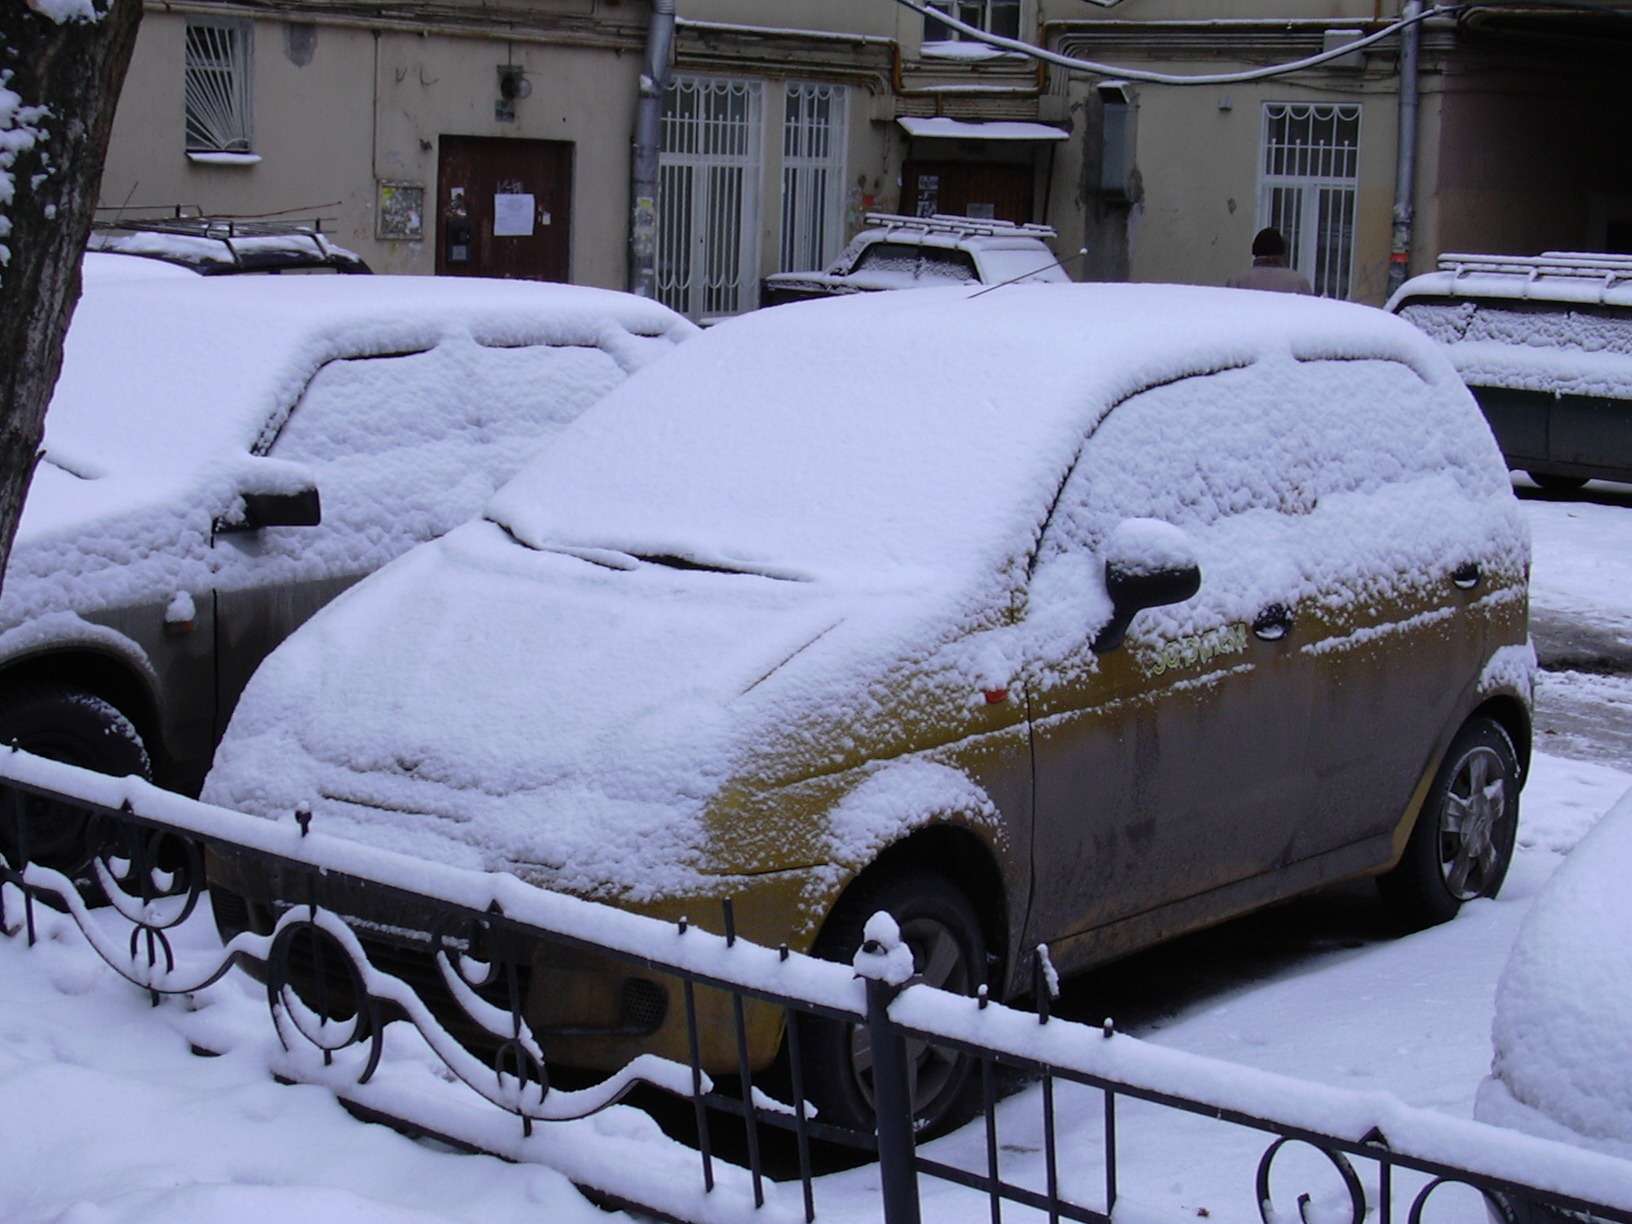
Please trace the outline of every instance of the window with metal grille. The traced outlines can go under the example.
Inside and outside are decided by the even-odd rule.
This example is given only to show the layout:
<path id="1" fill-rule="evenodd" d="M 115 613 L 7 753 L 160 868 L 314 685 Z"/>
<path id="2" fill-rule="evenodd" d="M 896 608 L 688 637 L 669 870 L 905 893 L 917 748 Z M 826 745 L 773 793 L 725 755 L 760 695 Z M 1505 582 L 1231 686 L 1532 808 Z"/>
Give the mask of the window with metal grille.
<path id="1" fill-rule="evenodd" d="M 1013 38 L 1020 37 L 1020 0 L 930 0 L 929 7 L 965 23 L 990 33 Z M 934 17 L 925 16 L 924 41 L 955 40 L 966 36 Z"/>
<path id="2" fill-rule="evenodd" d="M 1307 277 L 1318 295 L 1340 298 L 1349 297 L 1352 271 L 1358 176 L 1358 146 L 1361 118 L 1361 105 L 1268 103 L 1264 106 L 1263 151 L 1259 184 L 1258 225 L 1278 228 L 1288 243 L 1288 262 Z"/>
<path id="3" fill-rule="evenodd" d="M 249 153 L 252 148 L 251 64 L 252 58 L 252 26 L 246 21 L 189 19 L 186 28 L 184 82 L 186 150 L 190 152 Z"/>
<path id="4" fill-rule="evenodd" d="M 694 319 L 751 309 L 757 302 L 758 257 L 756 248 L 762 137 L 763 82 L 707 77 L 675 77 L 666 91 L 661 129 L 657 257 L 658 297 L 664 304 Z"/>
<path id="5" fill-rule="evenodd" d="M 780 270 L 800 271 L 824 268 L 835 257 L 843 241 L 843 227 L 847 94 L 843 86 L 808 83 L 790 83 L 786 90 L 782 156 L 782 228 Z"/>

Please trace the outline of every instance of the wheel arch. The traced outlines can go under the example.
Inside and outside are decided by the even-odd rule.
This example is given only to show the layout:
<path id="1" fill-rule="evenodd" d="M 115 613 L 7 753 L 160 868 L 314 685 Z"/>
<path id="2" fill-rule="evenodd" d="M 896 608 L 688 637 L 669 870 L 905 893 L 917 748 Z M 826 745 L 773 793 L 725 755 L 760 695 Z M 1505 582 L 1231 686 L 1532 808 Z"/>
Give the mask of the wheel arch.
<path id="1" fill-rule="evenodd" d="M 988 977 L 997 996 L 1003 994 L 1011 953 L 1012 924 L 1007 902 L 1008 892 L 998 860 L 991 846 L 976 831 L 956 820 L 940 819 L 924 824 L 887 846 L 845 885 L 828 912 L 836 911 L 849 893 L 882 877 L 911 870 L 931 869 L 945 876 L 969 900 L 981 924 L 989 955 L 998 959 Z"/>
<path id="2" fill-rule="evenodd" d="M 1490 718 L 1502 728 L 1511 742 L 1517 755 L 1522 778 L 1528 778 L 1532 750 L 1533 726 L 1530 711 L 1522 701 L 1513 695 L 1503 693 L 1492 696 L 1471 712 L 1463 724 L 1481 717 Z"/>

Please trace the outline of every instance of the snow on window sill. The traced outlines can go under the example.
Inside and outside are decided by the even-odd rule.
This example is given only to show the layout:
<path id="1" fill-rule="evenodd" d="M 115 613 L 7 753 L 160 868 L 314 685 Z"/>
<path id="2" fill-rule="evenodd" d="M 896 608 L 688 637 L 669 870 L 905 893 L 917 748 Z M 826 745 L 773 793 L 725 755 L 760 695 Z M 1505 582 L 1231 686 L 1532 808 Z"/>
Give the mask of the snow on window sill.
<path id="1" fill-rule="evenodd" d="M 926 41 L 920 44 L 920 58 L 972 62 L 1014 57 L 1012 53 L 976 40 L 945 40 L 941 41 Z"/>
<path id="2" fill-rule="evenodd" d="M 250 153 L 203 151 L 188 150 L 186 154 L 188 160 L 196 164 L 227 166 L 251 166 L 257 164 L 262 160 L 260 154 Z"/>

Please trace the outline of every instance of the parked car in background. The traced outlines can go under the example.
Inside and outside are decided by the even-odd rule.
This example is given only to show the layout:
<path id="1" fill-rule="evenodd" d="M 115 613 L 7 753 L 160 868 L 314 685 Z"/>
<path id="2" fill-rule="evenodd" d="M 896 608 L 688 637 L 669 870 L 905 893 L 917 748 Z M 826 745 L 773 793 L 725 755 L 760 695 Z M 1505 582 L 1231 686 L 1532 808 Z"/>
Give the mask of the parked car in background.
<path id="1" fill-rule="evenodd" d="M 1550 252 L 1534 257 L 1450 254 L 1440 257 L 1439 271 L 1408 281 L 1387 305 L 1442 345 L 1477 398 L 1510 468 L 1525 471 L 1544 489 L 1572 490 L 1592 479 L 1632 480 L 1632 256 Z"/>
<path id="2" fill-rule="evenodd" d="M 60 377 L 47 415 L 44 450 L 30 487 L 0 596 L 0 740 L 105 772 L 141 774 L 181 791 L 196 791 L 244 683 L 264 655 L 309 615 L 364 574 L 465 520 L 561 427 L 635 371 L 664 355 L 693 328 L 661 306 L 618 293 L 535 283 L 361 277 L 206 277 L 126 255 L 89 254 Z M 77 845 L 76 829 L 42 820 L 35 834 L 69 857 Z"/>
<path id="3" fill-rule="evenodd" d="M 1627 1039 L 1632 1012 L 1632 895 L 1626 885 L 1632 874 L 1632 795 L 1630 791 L 1574 850 L 1537 897 L 1514 944 L 1496 993 L 1491 1076 L 1480 1086 L 1474 1113 L 1481 1120 L 1632 1161 L 1632 1043 Z M 1512 1224 L 1578 1224 L 1581 1217 L 1516 1201 L 1505 1205 Z"/>
<path id="4" fill-rule="evenodd" d="M 988 286 L 1018 280 L 1043 283 L 1066 282 L 1070 279 L 1046 243 L 1057 237 L 1052 227 L 939 215 L 923 218 L 871 213 L 866 216 L 867 225 L 824 272 L 782 272 L 764 278 L 760 302 L 766 306 L 824 297 L 882 290 L 928 288 L 960 284 Z"/>
<path id="5" fill-rule="evenodd" d="M 96 221 L 86 245 L 90 252 L 128 255 L 181 267 L 206 276 L 242 274 L 325 271 L 366 275 L 372 271 L 359 255 L 332 242 L 322 231 L 320 222 L 301 223 L 284 220 L 249 220 L 200 216 L 136 219 L 124 217 Z"/>
<path id="6" fill-rule="evenodd" d="M 269 657 L 240 702 L 204 792 L 208 800 L 274 819 L 305 805 L 326 832 L 718 929 L 719 898 L 734 897 L 737 928 L 751 939 L 848 960 L 875 910 L 894 913 L 925 980 L 953 991 L 1026 992 L 1039 942 L 1070 972 L 1344 877 L 1377 875 L 1403 919 L 1432 923 L 1500 887 L 1512 850 L 1529 749 L 1532 654 L 1526 643 L 1528 533 L 1499 455 L 1469 394 L 1436 346 L 1396 318 L 1343 303 L 1177 286 L 1017 285 L 973 298 L 963 289 L 858 296 L 756 312 L 705 333 L 580 417 L 464 527 L 402 558 L 329 606 Z M 527 1016 L 563 1062 L 613 1068 L 647 1048 L 685 1057 L 683 1009 L 662 984 L 571 950 L 537 949 Z M 802 1029 L 806 1089 L 827 1122 L 869 1125 L 872 1061 L 864 1034 L 833 1024 Z M 211 862 L 223 930 L 269 930 L 280 909 L 276 882 L 235 861 Z M 967 1058 L 927 1047 L 913 1053 L 917 1116 L 927 1126 L 958 1116 L 971 1083 Z M 353 916 L 402 954 L 427 948 L 428 917 L 352 897 Z M 737 1068 L 727 995 L 698 994 L 706 1065 Z M 751 1061 L 770 1064 L 783 1034 L 778 1011 L 751 1011 Z"/>

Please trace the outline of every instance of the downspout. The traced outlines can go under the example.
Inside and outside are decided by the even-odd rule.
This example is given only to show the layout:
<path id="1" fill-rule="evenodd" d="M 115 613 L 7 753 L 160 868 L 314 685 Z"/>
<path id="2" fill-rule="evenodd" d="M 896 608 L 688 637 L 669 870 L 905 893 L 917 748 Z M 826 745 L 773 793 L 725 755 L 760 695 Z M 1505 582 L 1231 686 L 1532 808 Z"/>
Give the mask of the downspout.
<path id="1" fill-rule="evenodd" d="M 660 131 L 663 100 L 669 82 L 675 35 L 676 0 L 653 0 L 643 70 L 640 78 L 632 157 L 631 206 L 627 283 L 629 291 L 643 297 L 656 298 L 656 253 Z"/>
<path id="2" fill-rule="evenodd" d="M 1387 296 L 1391 298 L 1408 277 L 1413 241 L 1415 186 L 1419 100 L 1419 76 L 1420 22 L 1413 22 L 1402 31 L 1399 67 L 1399 89 L 1396 187 L 1393 211 L 1393 234 L 1387 284 Z M 1406 0 L 1401 13 L 1403 19 L 1417 18 L 1422 8 L 1421 0 Z"/>

